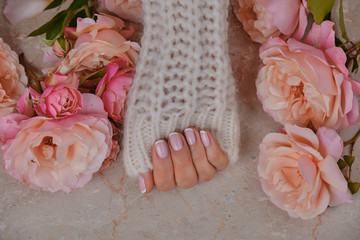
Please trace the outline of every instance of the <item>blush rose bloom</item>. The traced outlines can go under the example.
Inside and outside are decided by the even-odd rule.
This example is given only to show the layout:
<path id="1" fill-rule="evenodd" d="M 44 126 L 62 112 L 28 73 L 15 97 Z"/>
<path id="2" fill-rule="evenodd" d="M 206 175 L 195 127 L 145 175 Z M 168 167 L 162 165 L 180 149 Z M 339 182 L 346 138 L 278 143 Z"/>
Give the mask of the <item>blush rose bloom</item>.
<path id="1" fill-rule="evenodd" d="M 98 85 L 96 90 L 96 94 L 103 99 L 105 109 L 113 120 L 117 122 L 122 122 L 123 120 L 124 110 L 127 93 L 133 81 L 134 73 L 134 69 L 127 67 L 127 62 L 124 58 L 123 60 L 119 60 L 114 63 L 108 65 L 106 74 L 101 80 Z"/>
<path id="2" fill-rule="evenodd" d="M 124 19 L 130 20 L 131 21 L 140 23 L 141 22 L 142 12 L 142 7 L 141 0 L 101 0 L 101 6 L 107 10 L 111 12 Z"/>
<path id="3" fill-rule="evenodd" d="M 299 21 L 299 10 L 306 7 L 306 2 L 302 5 L 300 0 L 231 0 L 234 9 L 234 13 L 242 24 L 244 29 L 249 35 L 253 41 L 261 43 L 265 42 L 268 37 L 290 36 L 297 28 Z"/>
<path id="4" fill-rule="evenodd" d="M 16 25 L 41 13 L 52 1 L 53 0 L 7 0 L 7 3 L 4 9 L 4 14 L 11 24 Z"/>
<path id="5" fill-rule="evenodd" d="M 17 54 L 13 51 L 10 48 L 7 44 L 3 42 L 2 38 L 0 38 L 0 116 L 3 116 L 12 112 L 15 110 L 17 101 L 21 96 L 25 88 L 26 82 L 27 84 L 27 79 L 24 68 L 19 62 Z"/>
<path id="6" fill-rule="evenodd" d="M 74 33 L 77 39 L 72 50 L 70 50 L 66 56 L 57 67 L 50 69 L 50 73 L 58 73 L 63 74 L 76 73 L 79 78 L 95 72 L 105 67 L 117 58 L 125 58 L 131 63 L 131 67 L 135 67 L 138 59 L 138 52 L 140 51 L 140 47 L 137 43 L 128 41 L 119 32 L 122 27 L 123 22 L 118 18 L 99 15 L 97 23 L 90 19 L 78 19 L 79 28 Z"/>
<path id="7" fill-rule="evenodd" d="M 64 118 L 70 116 L 74 114 L 83 107 L 83 101 L 81 93 L 72 85 L 64 83 L 59 84 L 54 86 L 48 86 L 45 90 L 41 95 L 34 90 L 30 88 L 31 97 L 34 101 L 34 108 L 36 112 L 39 116 L 44 116 L 56 119 Z"/>
<path id="8" fill-rule="evenodd" d="M 325 211 L 328 206 L 336 206 L 340 204 L 353 202 L 353 198 L 348 188 L 347 182 L 337 164 L 338 159 L 342 156 L 343 144 L 342 140 L 335 130 L 321 127 L 316 134 L 310 129 L 288 124 L 285 127 L 285 133 L 271 133 L 266 136 L 260 145 L 260 153 L 258 170 L 261 180 L 263 190 L 272 202 L 278 207 L 288 212 L 290 216 L 305 219 L 313 218 Z"/>
<path id="9" fill-rule="evenodd" d="M 290 123 L 300 126 L 306 126 L 311 123 L 316 129 L 322 126 L 337 129 L 345 128 L 355 123 L 359 116 L 358 102 L 355 94 L 360 94 L 360 84 L 352 80 L 348 76 L 348 72 L 345 66 L 346 57 L 344 52 L 339 48 L 335 47 L 334 39 L 326 38 L 322 36 L 311 33 L 307 42 L 319 46 L 318 48 L 300 42 L 294 39 L 290 39 L 286 42 L 279 38 L 270 38 L 260 49 L 260 55 L 263 65 L 260 70 L 256 81 L 257 93 L 260 100 L 263 104 L 264 110 L 268 113 L 277 121 L 283 124 Z M 317 36 L 318 41 L 312 40 L 311 36 Z"/>
<path id="10" fill-rule="evenodd" d="M 53 192 L 61 190 L 65 192 L 69 192 L 75 189 L 81 188 L 91 180 L 93 174 L 99 170 L 104 160 L 109 157 L 112 146 L 112 127 L 107 117 L 107 113 L 103 109 L 103 105 L 101 99 L 92 94 L 84 94 L 85 105 L 81 112 L 70 117 L 60 120 L 56 120 L 39 116 L 18 122 L 19 128 L 14 124 L 13 130 L 18 131 L 13 139 L 8 140 L 1 148 L 3 155 L 4 167 L 5 171 L 15 178 L 34 189 Z M 7 125 L 0 125 L 0 132 L 3 132 L 2 128 Z"/>

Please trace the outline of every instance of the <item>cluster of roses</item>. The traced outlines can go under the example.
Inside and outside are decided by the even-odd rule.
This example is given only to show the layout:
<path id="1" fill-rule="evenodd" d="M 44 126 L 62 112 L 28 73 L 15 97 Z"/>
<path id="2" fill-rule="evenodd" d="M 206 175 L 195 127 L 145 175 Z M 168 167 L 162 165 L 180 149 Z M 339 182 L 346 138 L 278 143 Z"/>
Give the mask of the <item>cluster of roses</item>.
<path id="1" fill-rule="evenodd" d="M 348 70 L 345 66 L 346 56 L 343 50 L 335 45 L 335 33 L 333 29 L 334 23 L 330 21 L 323 21 L 320 25 L 313 23 L 310 31 L 307 33 L 308 15 L 307 2 L 298 0 L 255 0 L 249 1 L 233 0 L 235 12 L 252 39 L 263 44 L 260 49 L 261 65 L 256 82 L 257 94 L 263 105 L 264 110 L 272 116 L 274 120 L 284 125 L 284 130 L 278 133 L 270 133 L 265 137 L 260 145 L 260 153 L 258 169 L 263 189 L 269 198 L 275 205 L 284 210 L 292 217 L 311 218 L 325 211 L 328 206 L 335 206 L 343 203 L 352 202 L 352 195 L 348 188 L 348 184 L 337 164 L 342 154 L 343 148 L 343 142 L 336 130 L 347 128 L 358 120 L 359 114 L 358 101 L 355 95 L 360 93 L 360 84 L 350 78 Z"/>
<path id="2" fill-rule="evenodd" d="M 126 39 L 133 30 L 127 29 L 124 22 L 119 18 L 99 13 L 96 20 L 89 18 L 77 18 L 77 28 L 65 28 L 64 41 L 56 41 L 45 57 L 46 61 L 54 61 L 53 67 L 45 70 L 47 76 L 43 81 L 38 79 L 28 87 L 24 68 L 20 65 L 16 54 L 1 40 L 0 45 L 0 60 L 5 64 L 1 64 L 0 75 L 1 84 L 0 95 L 0 139 L 5 171 L 13 177 L 35 189 L 54 192 L 60 190 L 67 192 L 82 187 L 91 180 L 93 174 L 107 166 L 116 159 L 119 149 L 118 143 L 113 137 L 116 132 L 117 123 L 121 123 L 123 118 L 125 100 L 132 81 L 140 47 L 137 43 L 131 42 Z"/>

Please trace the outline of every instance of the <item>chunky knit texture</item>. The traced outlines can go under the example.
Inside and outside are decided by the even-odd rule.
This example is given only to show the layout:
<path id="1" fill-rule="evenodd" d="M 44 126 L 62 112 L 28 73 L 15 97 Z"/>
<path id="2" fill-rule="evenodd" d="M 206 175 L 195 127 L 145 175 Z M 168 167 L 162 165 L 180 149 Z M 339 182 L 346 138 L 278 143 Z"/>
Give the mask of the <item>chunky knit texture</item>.
<path id="1" fill-rule="evenodd" d="M 130 90 L 125 117 L 123 158 L 125 162 L 126 170 L 131 177 L 152 169 L 151 156 L 151 148 L 155 140 L 167 137 L 172 131 L 181 131 L 189 126 L 193 126 L 199 129 L 206 129 L 212 132 L 223 149 L 228 155 L 231 162 L 235 162 L 239 155 L 240 139 L 238 108 L 236 96 L 236 87 L 232 74 L 228 52 L 227 35 L 228 25 L 227 21 L 228 5 L 228 0 L 143 0 L 144 34 L 142 38 L 142 48 L 133 85 Z"/>

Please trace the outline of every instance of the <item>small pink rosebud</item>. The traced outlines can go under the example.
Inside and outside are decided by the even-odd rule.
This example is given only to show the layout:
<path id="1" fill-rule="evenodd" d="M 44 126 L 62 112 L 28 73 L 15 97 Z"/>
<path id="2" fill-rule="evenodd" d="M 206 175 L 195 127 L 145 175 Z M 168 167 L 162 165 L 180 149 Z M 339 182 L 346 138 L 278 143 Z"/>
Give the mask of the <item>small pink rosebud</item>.
<path id="1" fill-rule="evenodd" d="M 70 41 L 68 39 L 61 37 L 59 39 L 58 37 L 52 46 L 52 48 L 54 53 L 57 57 L 62 58 L 66 56 L 66 55 L 70 50 L 72 45 Z"/>
<path id="2" fill-rule="evenodd" d="M 33 106 L 31 98 L 30 100 L 30 95 L 29 88 L 26 88 L 23 93 L 19 99 L 17 103 L 17 111 L 22 114 L 27 116 L 31 117 L 33 116 L 35 112 Z"/>

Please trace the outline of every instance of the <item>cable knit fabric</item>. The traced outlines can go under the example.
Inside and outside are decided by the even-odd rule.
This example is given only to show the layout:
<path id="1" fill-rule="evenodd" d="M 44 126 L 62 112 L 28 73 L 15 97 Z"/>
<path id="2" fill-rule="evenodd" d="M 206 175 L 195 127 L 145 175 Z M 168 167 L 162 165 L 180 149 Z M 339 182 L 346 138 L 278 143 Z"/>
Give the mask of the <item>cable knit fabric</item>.
<path id="1" fill-rule="evenodd" d="M 142 39 L 142 48 L 133 85 L 130 90 L 125 117 L 123 158 L 125 162 L 126 170 L 131 177 L 152 169 L 151 156 L 151 149 L 155 140 L 167 137 L 172 131 L 181 131 L 190 126 L 211 131 L 223 149 L 228 155 L 231 162 L 235 162 L 239 155 L 240 139 L 238 108 L 236 96 L 236 87 L 231 71 L 227 40 L 228 22 L 227 23 L 228 0 L 143 0 L 144 24 L 144 33 Z"/>

